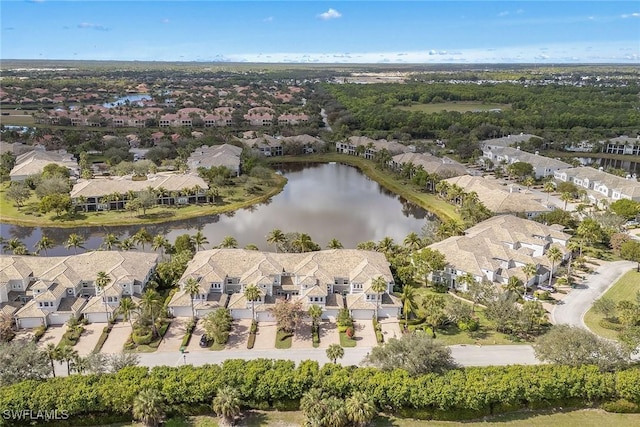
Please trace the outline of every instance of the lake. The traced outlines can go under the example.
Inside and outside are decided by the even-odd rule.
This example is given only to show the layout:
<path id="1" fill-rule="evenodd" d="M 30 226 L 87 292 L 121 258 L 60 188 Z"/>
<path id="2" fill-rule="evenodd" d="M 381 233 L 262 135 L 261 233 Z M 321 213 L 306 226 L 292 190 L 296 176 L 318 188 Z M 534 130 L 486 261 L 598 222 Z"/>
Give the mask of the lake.
<path id="1" fill-rule="evenodd" d="M 127 100 L 131 105 L 136 105 L 140 106 L 142 105 L 141 101 L 153 99 L 150 95 L 146 94 L 132 94 L 134 95 L 129 95 L 119 98 L 113 102 L 109 103 L 104 103 L 103 106 L 107 108 L 113 108 L 118 106 L 122 106 L 127 104 Z"/>
<path id="2" fill-rule="evenodd" d="M 420 233 L 425 222 L 438 220 L 433 214 L 388 191 L 353 167 L 340 164 L 286 164 L 277 168 L 289 179 L 282 192 L 271 198 L 268 202 L 227 214 L 203 216 L 195 219 L 143 226 L 154 235 L 163 234 L 173 243 L 176 237 L 185 233 L 194 234 L 200 229 L 210 242 L 206 249 L 219 244 L 226 235 L 236 237 L 240 247 L 253 243 L 263 250 L 273 250 L 272 246 L 267 245 L 265 236 L 273 229 L 278 228 L 285 232 L 303 232 L 309 234 L 313 240 L 324 248 L 333 237 L 340 240 L 345 248 L 355 248 L 358 243 L 369 240 L 377 241 L 387 236 L 400 243 L 410 232 Z M 73 229 L 23 227 L 0 223 L 0 234 L 6 239 L 16 237 L 23 241 L 31 251 L 43 233 L 54 240 L 58 246 L 48 251 L 48 256 L 73 254 L 73 249 L 67 250 L 62 246 L 70 233 L 76 232 L 85 238 L 87 250 L 99 248 L 105 234 L 109 232 L 116 234 L 121 240 L 138 231 L 142 226 L 108 227 L 81 227 Z"/>

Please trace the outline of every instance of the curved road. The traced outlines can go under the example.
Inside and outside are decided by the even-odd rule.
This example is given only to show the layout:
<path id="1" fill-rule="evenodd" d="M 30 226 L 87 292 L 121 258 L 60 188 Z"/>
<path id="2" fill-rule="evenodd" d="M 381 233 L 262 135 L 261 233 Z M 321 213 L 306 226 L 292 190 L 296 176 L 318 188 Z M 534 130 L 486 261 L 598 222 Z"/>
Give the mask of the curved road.
<path id="1" fill-rule="evenodd" d="M 578 288 L 571 291 L 563 300 L 563 304 L 556 305 L 551 314 L 551 319 L 554 324 L 566 324 L 583 328 L 588 329 L 584 322 L 584 316 L 596 299 L 597 299 L 605 292 L 624 274 L 635 267 L 636 263 L 628 261 L 617 261 L 615 262 L 608 262 L 601 265 L 591 274 L 587 278 Z"/>

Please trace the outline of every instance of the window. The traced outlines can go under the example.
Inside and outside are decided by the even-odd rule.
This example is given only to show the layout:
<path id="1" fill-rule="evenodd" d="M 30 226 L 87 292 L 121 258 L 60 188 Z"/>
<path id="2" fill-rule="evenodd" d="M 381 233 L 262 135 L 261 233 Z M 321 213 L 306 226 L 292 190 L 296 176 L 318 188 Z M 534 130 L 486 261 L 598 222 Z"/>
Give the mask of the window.
<path id="1" fill-rule="evenodd" d="M 227 278 L 226 280 L 226 284 L 230 284 L 229 285 L 233 284 L 233 278 Z"/>

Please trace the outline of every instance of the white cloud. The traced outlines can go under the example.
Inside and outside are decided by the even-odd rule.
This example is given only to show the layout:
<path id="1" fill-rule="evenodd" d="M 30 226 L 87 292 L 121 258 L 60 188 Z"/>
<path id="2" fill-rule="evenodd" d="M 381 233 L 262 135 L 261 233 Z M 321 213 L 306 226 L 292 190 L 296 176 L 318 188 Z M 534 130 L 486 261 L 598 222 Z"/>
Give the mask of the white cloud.
<path id="1" fill-rule="evenodd" d="M 504 11 L 499 13 L 498 12 L 498 17 L 504 17 L 509 15 L 509 12 L 508 11 Z"/>
<path id="2" fill-rule="evenodd" d="M 319 18 L 325 20 L 336 19 L 342 17 L 342 14 L 336 10 L 332 8 L 329 8 L 327 12 L 322 13 L 318 15 Z"/>
<path id="3" fill-rule="evenodd" d="M 274 17 L 272 16 L 270 16 L 265 18 L 264 17 L 263 22 L 272 22 L 274 21 Z"/>
<path id="4" fill-rule="evenodd" d="M 164 19 L 163 20 L 162 18 L 161 23 L 165 24 L 169 24 L 170 22 L 171 21 L 167 18 Z"/>
<path id="5" fill-rule="evenodd" d="M 628 18 L 638 18 L 640 17 L 640 13 L 636 12 L 633 13 L 620 15 L 622 16 L 621 17 L 625 19 Z"/>
<path id="6" fill-rule="evenodd" d="M 108 27 L 104 26 L 105 25 L 90 23 L 84 22 L 77 25 L 77 27 L 81 29 L 91 29 L 101 31 L 108 31 L 109 29 Z"/>

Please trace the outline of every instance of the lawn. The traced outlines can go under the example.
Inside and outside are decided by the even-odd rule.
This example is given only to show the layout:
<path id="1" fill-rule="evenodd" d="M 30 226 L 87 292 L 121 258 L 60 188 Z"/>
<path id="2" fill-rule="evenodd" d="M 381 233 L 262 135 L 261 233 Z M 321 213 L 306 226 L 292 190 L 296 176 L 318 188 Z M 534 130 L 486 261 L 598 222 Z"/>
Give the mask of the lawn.
<path id="1" fill-rule="evenodd" d="M 356 347 L 357 341 L 348 337 L 345 332 L 339 332 L 340 344 L 343 348 L 349 348 Z"/>
<path id="2" fill-rule="evenodd" d="M 518 412 L 470 422 L 451 422 L 418 420 L 397 418 L 393 416 L 383 415 L 377 417 L 371 425 L 377 427 L 420 427 L 424 426 L 441 427 L 463 426 L 468 427 L 543 427 L 551 426 L 574 427 L 620 427 L 640 424 L 640 414 L 615 414 L 597 410 L 579 410 L 556 412 L 545 411 L 535 412 Z M 277 411 L 249 411 L 248 415 L 237 424 L 249 427 L 270 426 L 291 427 L 303 425 L 304 417 L 300 411 L 281 412 Z M 199 416 L 172 418 L 165 422 L 165 427 L 219 427 L 218 418 L 210 416 Z M 143 425 L 136 423 L 123 423 L 111 425 L 115 427 L 134 426 L 138 427 Z"/>
<path id="3" fill-rule="evenodd" d="M 460 220 L 460 215 L 456 212 L 456 207 L 439 198 L 435 195 L 421 191 L 414 185 L 406 183 L 396 179 L 393 175 L 386 171 L 377 168 L 373 162 L 360 157 L 337 153 L 325 153 L 319 154 L 300 156 L 287 156 L 268 159 L 272 163 L 297 163 L 314 162 L 321 163 L 336 162 L 350 165 L 356 167 L 367 176 L 392 192 L 433 213 L 443 220 L 453 219 Z"/>
<path id="4" fill-rule="evenodd" d="M 603 296 L 617 302 L 625 300 L 635 301 L 636 296 L 636 292 L 640 291 L 640 273 L 633 269 L 620 278 Z M 613 330 L 601 327 L 598 323 L 604 318 L 601 314 L 595 312 L 592 307 L 584 316 L 584 322 L 591 331 L 603 337 L 611 339 L 617 339 L 618 333 Z"/>
<path id="5" fill-rule="evenodd" d="M 15 114 L 18 112 L 12 112 L 7 116 L 3 116 L 5 115 L 0 116 L 0 123 L 4 125 L 27 126 L 31 126 L 35 124 L 34 118 L 29 114 L 23 115 L 25 114 Z"/>
<path id="6" fill-rule="evenodd" d="M 286 178 L 274 173 L 273 183 L 269 185 L 262 184 L 264 192 L 259 195 L 245 195 L 235 188 L 225 189 L 220 193 L 224 198 L 224 204 L 205 204 L 176 207 L 155 207 L 147 210 L 144 215 L 133 215 L 127 211 L 77 212 L 71 216 L 62 215 L 59 219 L 54 213 L 42 214 L 39 211 L 39 200 L 33 192 L 30 198 L 22 208 L 17 208 L 5 195 L 9 183 L 0 184 L 0 211 L 2 215 L 3 222 L 25 226 L 52 227 L 105 226 L 150 224 L 186 219 L 234 211 L 264 202 L 280 192 L 286 183 Z"/>
<path id="7" fill-rule="evenodd" d="M 277 332 L 275 346 L 276 349 L 287 349 L 291 348 L 293 335 L 292 333 L 287 333 L 283 331 L 279 330 Z"/>
<path id="8" fill-rule="evenodd" d="M 485 104 L 477 102 L 453 102 L 426 104 L 415 103 L 410 106 L 401 106 L 395 107 L 401 110 L 408 111 L 415 111 L 427 113 L 436 113 L 446 111 L 452 111 L 464 113 L 465 112 L 470 112 L 485 111 L 497 109 L 504 110 L 511 110 L 511 104 Z"/>

